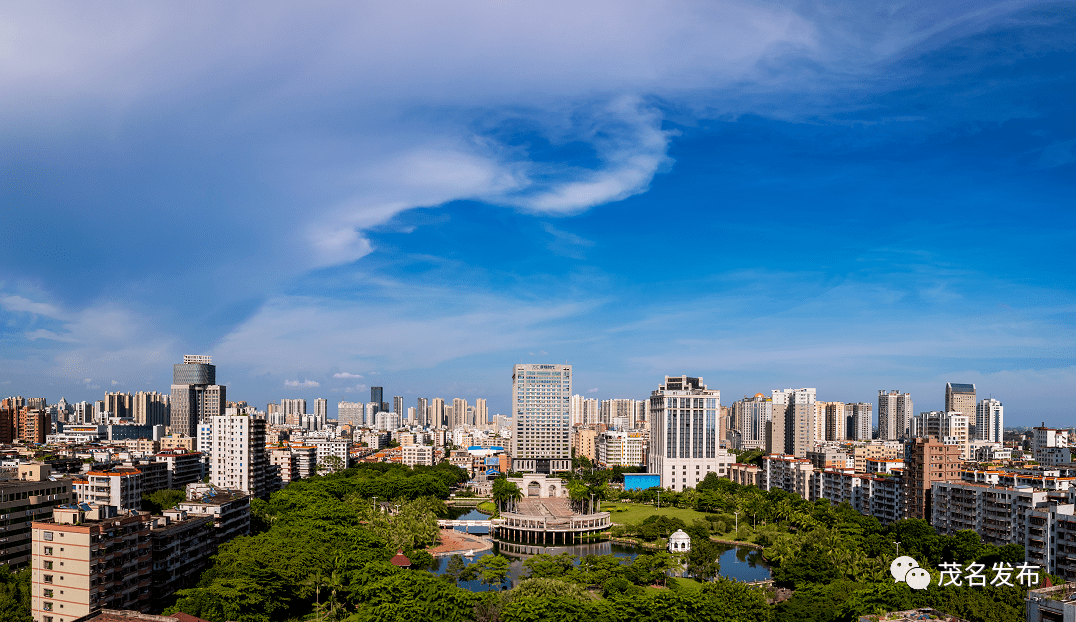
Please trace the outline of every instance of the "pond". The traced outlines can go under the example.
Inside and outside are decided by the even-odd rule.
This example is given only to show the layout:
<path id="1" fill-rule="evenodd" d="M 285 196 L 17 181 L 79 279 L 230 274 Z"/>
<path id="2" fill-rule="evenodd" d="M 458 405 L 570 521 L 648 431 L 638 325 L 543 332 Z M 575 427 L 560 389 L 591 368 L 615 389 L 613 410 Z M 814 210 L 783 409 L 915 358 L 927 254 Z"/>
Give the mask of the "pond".
<path id="1" fill-rule="evenodd" d="M 580 558 L 587 555 L 611 555 L 631 559 L 637 555 L 646 552 L 639 548 L 602 541 L 565 546 L 522 545 L 495 541 L 493 550 L 478 553 L 463 560 L 469 564 L 490 554 L 503 554 L 510 560 L 509 585 L 514 585 L 526 573 L 522 562 L 533 555 L 542 553 L 554 555 L 567 552 Z M 719 557 L 721 566 L 720 575 L 746 582 L 770 579 L 770 573 L 758 549 L 728 545 Z M 489 516 L 468 507 L 455 509 L 464 510 L 451 518 L 463 520 L 487 520 Z M 439 575 L 445 572 L 450 556 L 436 557 L 431 572 Z M 474 591 L 484 591 L 492 588 L 477 581 L 460 582 L 461 587 Z M 459 530 L 477 534 L 487 534 L 489 530 L 483 527 L 458 528 Z"/>

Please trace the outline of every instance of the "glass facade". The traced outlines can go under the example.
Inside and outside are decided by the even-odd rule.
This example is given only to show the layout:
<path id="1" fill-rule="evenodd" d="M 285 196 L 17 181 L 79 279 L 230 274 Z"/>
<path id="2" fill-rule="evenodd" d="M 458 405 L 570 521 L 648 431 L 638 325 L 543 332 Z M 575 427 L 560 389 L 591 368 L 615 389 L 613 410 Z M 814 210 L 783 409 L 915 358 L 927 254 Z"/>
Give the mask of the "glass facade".
<path id="1" fill-rule="evenodd" d="M 201 364 L 186 363 L 173 365 L 173 385 L 212 385 L 216 384 L 215 373 L 215 365 L 209 364 Z"/>

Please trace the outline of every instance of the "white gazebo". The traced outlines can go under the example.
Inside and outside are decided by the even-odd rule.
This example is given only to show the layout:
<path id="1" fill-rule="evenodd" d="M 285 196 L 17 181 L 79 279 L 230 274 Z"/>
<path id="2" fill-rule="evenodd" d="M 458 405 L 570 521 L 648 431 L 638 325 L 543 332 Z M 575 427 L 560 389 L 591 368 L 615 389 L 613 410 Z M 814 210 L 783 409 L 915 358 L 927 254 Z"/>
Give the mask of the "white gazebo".
<path id="1" fill-rule="evenodd" d="M 668 550 L 672 553 L 689 552 L 691 548 L 690 536 L 682 530 L 678 530 L 669 537 L 668 544 Z"/>

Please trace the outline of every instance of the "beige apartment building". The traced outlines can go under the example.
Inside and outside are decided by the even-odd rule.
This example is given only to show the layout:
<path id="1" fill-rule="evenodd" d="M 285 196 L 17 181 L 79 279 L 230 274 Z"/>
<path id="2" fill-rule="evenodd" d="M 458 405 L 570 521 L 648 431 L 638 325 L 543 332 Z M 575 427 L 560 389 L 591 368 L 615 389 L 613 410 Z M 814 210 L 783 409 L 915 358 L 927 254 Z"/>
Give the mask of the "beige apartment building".
<path id="1" fill-rule="evenodd" d="M 117 516 L 111 506 L 96 506 L 87 511 L 78 506 L 55 508 L 52 519 L 33 522 L 33 551 L 35 560 L 41 561 L 32 568 L 31 589 L 31 614 L 35 622 L 69 622 L 102 608 L 147 611 L 150 605 L 151 591 L 152 554 L 150 538 L 151 518 L 148 514 Z"/>

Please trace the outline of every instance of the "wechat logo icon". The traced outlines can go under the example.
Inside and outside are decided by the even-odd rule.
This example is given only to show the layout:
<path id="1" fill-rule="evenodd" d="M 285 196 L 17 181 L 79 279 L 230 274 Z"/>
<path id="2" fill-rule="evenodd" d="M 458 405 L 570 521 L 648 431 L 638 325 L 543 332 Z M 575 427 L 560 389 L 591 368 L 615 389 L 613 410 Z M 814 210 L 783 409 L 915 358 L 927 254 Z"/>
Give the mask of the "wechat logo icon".
<path id="1" fill-rule="evenodd" d="M 891 573 L 895 580 L 899 582 L 906 582 L 912 589 L 921 590 L 926 589 L 931 582 L 931 578 L 928 571 L 920 567 L 916 560 L 909 556 L 901 556 L 893 561 L 890 568 Z"/>

